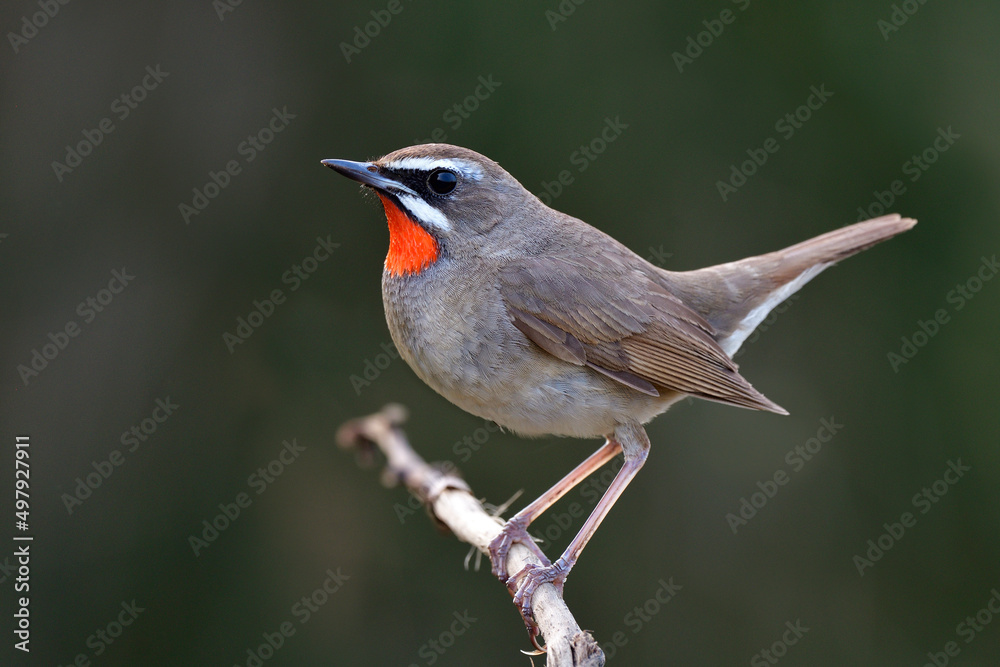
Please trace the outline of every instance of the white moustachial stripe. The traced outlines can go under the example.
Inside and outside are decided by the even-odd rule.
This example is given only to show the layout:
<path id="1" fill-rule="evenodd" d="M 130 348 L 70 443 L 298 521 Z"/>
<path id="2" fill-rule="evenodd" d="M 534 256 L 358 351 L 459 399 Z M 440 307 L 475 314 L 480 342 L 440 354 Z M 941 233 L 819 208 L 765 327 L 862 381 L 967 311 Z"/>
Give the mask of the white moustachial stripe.
<path id="1" fill-rule="evenodd" d="M 451 231 L 451 224 L 443 213 L 429 204 L 420 197 L 404 194 L 398 194 L 397 197 L 401 203 L 412 217 L 428 226 L 443 232 Z"/>

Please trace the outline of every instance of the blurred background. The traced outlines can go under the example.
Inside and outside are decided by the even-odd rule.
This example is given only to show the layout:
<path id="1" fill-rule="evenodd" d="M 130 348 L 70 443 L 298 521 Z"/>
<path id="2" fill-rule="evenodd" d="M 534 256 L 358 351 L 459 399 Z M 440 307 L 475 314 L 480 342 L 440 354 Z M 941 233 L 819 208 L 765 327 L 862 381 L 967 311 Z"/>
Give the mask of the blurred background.
<path id="1" fill-rule="evenodd" d="M 997 408 L 1000 174 L 1000 7 L 991 2 L 687 3 L 540 2 L 507 4 L 206 2 L 100 4 L 18 0 L 0 9 L 0 170 L 0 385 L 3 665 L 529 665 L 527 636 L 508 595 L 488 573 L 463 570 L 466 546 L 438 531 L 402 489 L 386 489 L 332 440 L 339 424 L 397 401 L 411 408 L 408 437 L 428 460 L 455 462 L 476 493 L 497 505 L 523 488 L 515 509 L 542 492 L 602 443 L 564 439 L 527 440 L 492 428 L 431 392 L 391 350 L 379 289 L 388 233 L 378 201 L 318 164 L 321 158 L 367 159 L 432 137 L 489 155 L 554 207 L 594 224 L 661 266 L 681 271 L 770 251 L 885 211 L 919 218 L 918 227 L 823 274 L 760 326 L 737 357 L 746 378 L 792 414 L 787 418 L 687 400 L 651 424 L 652 455 L 585 551 L 565 589 L 570 608 L 606 649 L 609 664 L 988 665 L 1000 657 L 1000 539 L 1000 412 Z M 549 554 L 560 554 L 610 479 L 610 473 L 573 492 L 534 525 Z M 14 535 L 30 535 L 30 655 L 13 649 L 16 561 Z M 30 435 L 30 526 L 14 526 L 15 438 Z"/>

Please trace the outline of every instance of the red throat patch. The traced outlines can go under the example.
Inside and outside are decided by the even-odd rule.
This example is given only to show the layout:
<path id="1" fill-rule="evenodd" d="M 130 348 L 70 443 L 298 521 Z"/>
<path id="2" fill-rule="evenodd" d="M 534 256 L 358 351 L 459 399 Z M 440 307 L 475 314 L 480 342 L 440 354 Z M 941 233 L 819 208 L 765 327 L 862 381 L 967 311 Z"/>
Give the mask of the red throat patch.
<path id="1" fill-rule="evenodd" d="M 437 242 L 430 234 L 401 210 L 388 198 L 378 193 L 385 210 L 390 235 L 389 250 L 385 260 L 385 269 L 391 274 L 397 276 L 420 272 L 438 260 L 439 250 Z"/>

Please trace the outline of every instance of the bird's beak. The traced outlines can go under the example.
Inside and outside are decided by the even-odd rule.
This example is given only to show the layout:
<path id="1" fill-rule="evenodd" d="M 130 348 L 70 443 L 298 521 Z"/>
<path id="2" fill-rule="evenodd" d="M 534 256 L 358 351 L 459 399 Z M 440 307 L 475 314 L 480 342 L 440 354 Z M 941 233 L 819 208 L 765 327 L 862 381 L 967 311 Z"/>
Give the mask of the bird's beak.
<path id="1" fill-rule="evenodd" d="M 408 187 L 397 181 L 379 174 L 378 166 L 369 162 L 358 162 L 336 159 L 323 159 L 320 163 L 333 169 L 344 176 L 380 191 L 400 192 L 416 196 L 418 194 Z"/>

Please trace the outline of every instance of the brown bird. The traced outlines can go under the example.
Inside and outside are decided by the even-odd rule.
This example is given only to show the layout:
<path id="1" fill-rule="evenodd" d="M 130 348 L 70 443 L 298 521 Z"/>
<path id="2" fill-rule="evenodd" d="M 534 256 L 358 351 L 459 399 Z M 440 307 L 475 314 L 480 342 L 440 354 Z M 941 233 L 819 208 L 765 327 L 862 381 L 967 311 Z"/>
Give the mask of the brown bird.
<path id="1" fill-rule="evenodd" d="M 526 436 L 605 437 L 606 443 L 547 492 L 512 517 L 490 548 L 493 573 L 510 586 L 534 641 L 531 599 L 536 587 L 548 581 L 560 588 L 590 538 L 646 459 L 650 444 L 643 425 L 687 395 L 783 415 L 788 413 L 755 389 L 739 373 L 731 357 L 771 310 L 830 265 L 911 228 L 917 221 L 889 215 L 844 227 L 779 251 L 693 271 L 673 272 L 658 268 L 604 233 L 578 219 L 549 208 L 495 162 L 471 150 L 443 143 L 403 148 L 371 162 L 323 160 L 323 164 L 375 191 L 383 203 L 391 236 L 382 279 L 384 308 L 391 335 L 402 357 L 429 386 L 462 409 Z M 563 555 L 550 563 L 528 534 L 527 527 L 547 508 L 619 452 L 624 452 L 623 466 Z M 508 580 L 505 563 L 510 544 L 519 541 L 534 551 L 545 565 L 526 568 Z"/>

